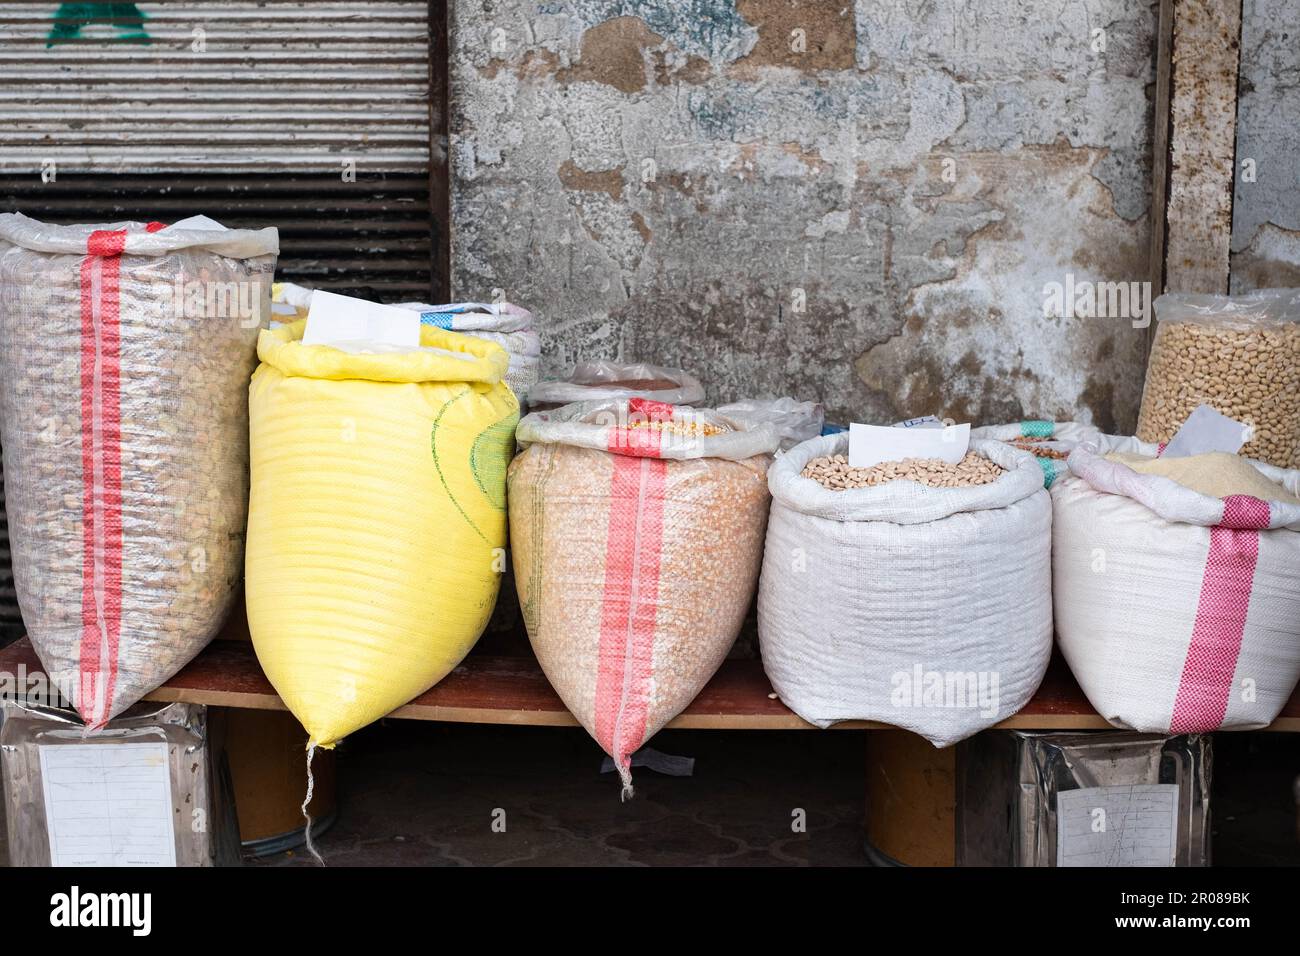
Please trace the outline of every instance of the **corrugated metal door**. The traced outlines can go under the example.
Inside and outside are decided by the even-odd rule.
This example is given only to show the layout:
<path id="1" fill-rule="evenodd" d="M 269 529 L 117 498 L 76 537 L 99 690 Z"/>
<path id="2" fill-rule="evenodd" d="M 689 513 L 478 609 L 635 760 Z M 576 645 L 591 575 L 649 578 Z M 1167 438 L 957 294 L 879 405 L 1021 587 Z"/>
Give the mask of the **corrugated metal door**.
<path id="1" fill-rule="evenodd" d="M 209 2 L 167 3 L 0 3 L 0 194 L 6 207 L 57 221 L 104 221 L 116 218 L 169 219 L 203 211 L 232 225 L 278 225 L 283 232 L 282 272 L 288 277 L 335 288 L 365 288 L 382 298 L 438 297 L 431 285 L 433 257 L 430 182 L 445 182 L 440 148 L 437 170 L 430 167 L 430 130 L 442 122 L 430 54 L 430 24 L 440 22 L 442 5 L 420 0 L 377 2 Z"/>

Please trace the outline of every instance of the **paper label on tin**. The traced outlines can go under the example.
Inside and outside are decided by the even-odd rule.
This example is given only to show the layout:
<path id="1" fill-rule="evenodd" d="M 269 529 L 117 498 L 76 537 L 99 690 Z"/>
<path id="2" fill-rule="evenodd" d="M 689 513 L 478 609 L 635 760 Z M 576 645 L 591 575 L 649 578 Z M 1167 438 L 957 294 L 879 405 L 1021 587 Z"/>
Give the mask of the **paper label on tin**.
<path id="1" fill-rule="evenodd" d="M 51 866 L 176 867 L 172 801 L 167 744 L 160 742 L 126 744 L 46 745 L 39 748 Z"/>
<path id="2" fill-rule="evenodd" d="M 1179 787 L 1175 784 L 1117 785 L 1062 791 L 1057 794 L 1057 866 L 1123 867 L 1170 866 L 1175 865 Z"/>

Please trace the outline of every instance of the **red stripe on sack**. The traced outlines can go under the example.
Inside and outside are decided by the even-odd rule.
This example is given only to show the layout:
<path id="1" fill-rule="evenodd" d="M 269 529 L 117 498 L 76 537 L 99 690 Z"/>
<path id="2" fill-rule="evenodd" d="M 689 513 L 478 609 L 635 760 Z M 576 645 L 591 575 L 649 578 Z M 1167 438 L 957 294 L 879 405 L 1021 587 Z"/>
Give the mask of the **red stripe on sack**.
<path id="1" fill-rule="evenodd" d="M 93 704 L 98 686 L 99 655 L 101 643 L 98 626 L 97 599 L 98 566 L 96 562 L 98 522 L 96 518 L 95 463 L 97 451 L 95 442 L 96 348 L 94 308 L 96 280 L 103 260 L 88 255 L 81 264 L 80 277 L 81 321 L 81 399 L 83 560 L 82 605 L 82 635 L 79 655 L 78 684 L 74 692 L 75 702 L 84 715 Z"/>
<path id="2" fill-rule="evenodd" d="M 165 223 L 157 221 L 153 221 L 145 225 L 146 232 L 150 233 L 154 233 L 166 228 L 167 228 Z"/>
<path id="3" fill-rule="evenodd" d="M 1168 442 L 1159 442 L 1157 448 L 1157 453 L 1156 457 L 1162 456 L 1167 447 Z"/>
<path id="4" fill-rule="evenodd" d="M 610 430 L 607 450 L 620 456 L 659 459 L 661 454 L 661 434 L 658 430 L 648 427 L 636 428 L 618 427 Z"/>
<path id="5" fill-rule="evenodd" d="M 126 245 L 126 231 L 95 231 L 87 239 L 87 255 L 81 266 L 81 385 L 83 497 L 83 558 L 82 637 L 79 659 L 78 706 L 89 726 L 96 729 L 108 721 L 115 685 L 121 617 L 122 534 L 121 495 L 120 338 L 120 255 Z"/>
<path id="6" fill-rule="evenodd" d="M 661 460 L 645 460 L 617 455 L 613 459 L 602 604 L 595 703 L 595 738 L 622 769 L 628 769 L 632 753 L 643 743 L 647 728 L 663 537 L 664 493 L 668 464 Z"/>
<path id="7" fill-rule="evenodd" d="M 626 424 L 610 427 L 607 437 L 607 450 L 617 455 L 644 458 L 660 458 L 662 431 L 648 426 L 648 422 L 655 420 L 647 417 L 647 427 L 632 427 Z"/>
<path id="8" fill-rule="evenodd" d="M 1268 503 L 1249 496 L 1227 496 L 1221 525 L 1213 527 L 1194 627 L 1174 706 L 1170 729 L 1171 733 L 1200 733 L 1215 730 L 1223 723 L 1244 633 L 1260 542 L 1259 529 L 1267 527 L 1270 519 Z"/>
<path id="9" fill-rule="evenodd" d="M 124 250 L 128 233 L 124 229 L 116 231 L 93 231 L 87 239 L 87 255 L 92 256 L 107 257 L 120 255 Z M 83 285 L 83 295 L 85 290 Z"/>
<path id="10" fill-rule="evenodd" d="M 674 405 L 641 397 L 634 397 L 629 400 L 629 413 L 634 414 L 642 414 L 652 421 L 669 421 L 673 420 L 676 408 Z"/>
<path id="11" fill-rule="evenodd" d="M 637 397 L 628 400 L 628 419 L 635 417 L 644 422 L 644 426 L 634 427 L 631 422 L 610 428 L 607 440 L 607 449 L 613 453 L 636 457 L 661 458 L 662 442 L 662 430 L 648 426 L 652 424 L 672 421 L 676 407 L 670 404 Z"/>

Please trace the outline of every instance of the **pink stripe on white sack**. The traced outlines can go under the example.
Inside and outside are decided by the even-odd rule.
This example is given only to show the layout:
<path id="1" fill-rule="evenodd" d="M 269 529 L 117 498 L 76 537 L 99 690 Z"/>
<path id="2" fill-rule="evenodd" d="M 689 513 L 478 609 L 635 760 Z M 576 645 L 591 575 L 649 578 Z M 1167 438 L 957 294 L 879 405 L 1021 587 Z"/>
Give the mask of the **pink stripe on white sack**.
<path id="1" fill-rule="evenodd" d="M 1259 529 L 1268 528 L 1271 512 L 1267 502 L 1248 496 L 1230 496 L 1224 500 L 1223 524 L 1212 528 L 1210 542 L 1195 623 L 1169 726 L 1172 733 L 1205 733 L 1223 725 L 1246 624 L 1260 542 Z"/>

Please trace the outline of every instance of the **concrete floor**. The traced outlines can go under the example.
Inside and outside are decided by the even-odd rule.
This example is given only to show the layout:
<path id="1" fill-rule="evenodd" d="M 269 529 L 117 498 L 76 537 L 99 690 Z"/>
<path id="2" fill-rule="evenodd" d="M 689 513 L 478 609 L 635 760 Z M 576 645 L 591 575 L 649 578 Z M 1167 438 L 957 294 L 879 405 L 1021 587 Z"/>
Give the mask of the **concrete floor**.
<path id="1" fill-rule="evenodd" d="M 1300 734 L 1292 733 L 1216 734 L 1212 787 L 1213 863 L 1219 866 L 1300 866 L 1300 814 L 1295 787 L 1300 778 Z"/>
<path id="2" fill-rule="evenodd" d="M 353 736 L 339 755 L 339 821 L 316 842 L 327 863 L 332 865 L 857 866 L 865 863 L 862 847 L 864 752 L 860 732 L 663 732 L 652 742 L 658 751 L 697 758 L 693 777 L 675 778 L 637 769 L 635 799 L 621 804 L 616 776 L 598 773 L 602 754 L 586 734 L 576 729 L 486 727 L 389 721 Z M 1216 737 L 1213 802 L 1214 862 L 1219 865 L 1300 865 L 1292 781 L 1300 770 L 1300 734 L 1221 734 Z M 253 861 L 260 866 L 314 865 L 303 851 Z M 792 811 L 805 810 L 807 833 L 791 832 Z M 497 810 L 504 811 L 505 833 L 493 832 L 492 823 Z"/>
<path id="3" fill-rule="evenodd" d="M 862 865 L 861 832 L 864 767 L 863 741 L 859 733 L 665 731 L 654 740 L 655 750 L 696 758 L 693 777 L 667 777 L 642 768 L 634 769 L 635 797 L 622 804 L 617 775 L 598 773 L 604 755 L 584 731 L 573 729 L 452 726 L 394 720 L 354 735 L 339 754 L 339 821 L 316 842 L 328 865 L 556 865 L 635 866 L 658 865 L 756 866 Z M 255 865 L 312 865 L 312 860 L 302 850 L 258 861 Z M 802 810 L 807 832 L 792 832 L 795 810 Z M 493 832 L 499 811 L 504 811 L 505 832 Z"/>

